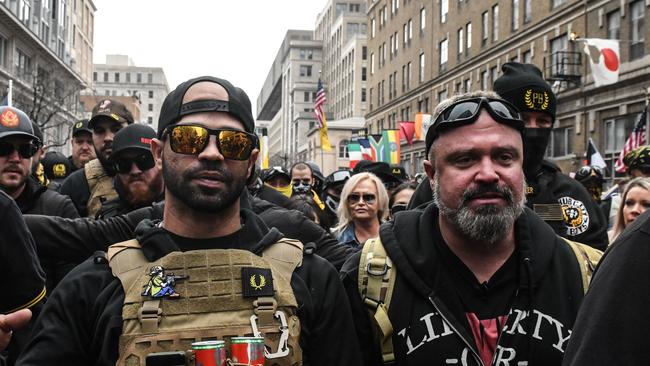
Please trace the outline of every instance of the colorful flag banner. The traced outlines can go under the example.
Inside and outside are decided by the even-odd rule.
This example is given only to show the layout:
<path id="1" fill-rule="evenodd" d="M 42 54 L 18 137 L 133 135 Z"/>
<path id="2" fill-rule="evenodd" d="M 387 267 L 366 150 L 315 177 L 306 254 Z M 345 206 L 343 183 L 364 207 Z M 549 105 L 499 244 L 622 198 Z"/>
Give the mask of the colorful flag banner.
<path id="1" fill-rule="evenodd" d="M 353 169 L 359 161 L 363 160 L 362 154 L 362 150 L 360 144 L 357 142 L 352 142 L 348 144 L 349 164 L 349 169 Z"/>
<path id="2" fill-rule="evenodd" d="M 415 122 L 411 121 L 402 121 L 404 122 L 399 122 L 400 130 L 400 140 L 405 140 L 411 146 L 413 142 L 413 138 L 415 134 Z"/>
<path id="3" fill-rule="evenodd" d="M 626 171 L 627 167 L 625 165 L 623 161 L 625 155 L 629 152 L 641 146 L 646 144 L 646 139 L 645 135 L 646 131 L 647 105 L 643 111 L 640 115 L 621 152 L 618 158 L 615 163 L 615 168 L 616 172 L 622 173 Z"/>
<path id="4" fill-rule="evenodd" d="M 429 127 L 433 122 L 431 114 L 417 113 L 415 117 L 415 121 L 414 130 L 415 138 L 420 141 L 424 141 L 425 139 L 426 133 Z"/>
<path id="5" fill-rule="evenodd" d="M 370 141 L 366 138 L 360 138 L 356 140 L 360 147 L 362 155 L 362 160 L 366 160 L 373 161 L 373 157 L 372 155 Z"/>
<path id="6" fill-rule="evenodd" d="M 400 164 L 400 155 L 401 151 L 400 140 L 400 130 L 383 130 L 382 134 L 384 146 L 384 162 L 391 164 Z"/>
<path id="7" fill-rule="evenodd" d="M 321 149 L 327 151 L 331 151 L 331 145 L 328 137 L 327 126 L 327 122 L 325 114 L 322 109 L 322 108 L 326 101 L 326 93 L 319 77 L 315 103 L 315 107 L 314 112 L 316 116 L 319 126 L 321 143 Z"/>
<path id="8" fill-rule="evenodd" d="M 596 147 L 595 144 L 591 138 L 589 138 L 587 151 L 586 156 L 587 154 L 587 164 L 592 166 L 596 166 L 602 169 L 606 169 L 607 165 L 604 159 Z"/>
<path id="9" fill-rule="evenodd" d="M 585 41 L 584 51 L 588 56 L 590 63 L 594 82 L 596 87 L 616 83 L 618 80 L 620 65 L 619 41 L 608 39 L 586 38 L 581 40 Z"/>
<path id="10" fill-rule="evenodd" d="M 268 140 L 267 129 L 265 128 L 263 129 L 262 130 L 262 136 L 260 140 L 261 158 L 261 168 L 264 169 L 268 169 L 269 167 L 269 149 Z"/>
<path id="11" fill-rule="evenodd" d="M 383 135 L 379 134 L 379 135 L 373 134 L 375 135 L 368 135 L 368 139 L 370 143 L 370 145 L 372 160 L 376 162 L 383 162 L 385 158 L 384 146 L 383 139 Z"/>

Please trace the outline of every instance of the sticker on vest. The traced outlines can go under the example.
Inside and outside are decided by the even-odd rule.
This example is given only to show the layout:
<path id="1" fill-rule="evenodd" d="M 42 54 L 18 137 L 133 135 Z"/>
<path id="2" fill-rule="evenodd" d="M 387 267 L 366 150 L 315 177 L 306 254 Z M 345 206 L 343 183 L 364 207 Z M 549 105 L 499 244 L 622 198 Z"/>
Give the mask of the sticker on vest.
<path id="1" fill-rule="evenodd" d="M 165 297 L 172 298 L 179 298 L 181 295 L 175 291 L 174 287 L 177 281 L 186 279 L 190 276 L 178 276 L 170 272 L 166 273 L 164 267 L 157 265 L 150 268 L 149 273 L 150 278 L 146 285 L 143 288 L 142 296 L 149 296 L 153 298 L 161 298 Z"/>
<path id="2" fill-rule="evenodd" d="M 242 267 L 242 291 L 243 297 L 251 297 L 274 296 L 272 273 L 270 269 L 250 267 Z"/>
<path id="3" fill-rule="evenodd" d="M 582 202 L 571 197 L 561 197 L 558 201 L 562 208 L 562 210 L 564 221 L 567 227 L 567 235 L 574 236 L 581 234 L 587 230 L 590 224 L 590 218 L 586 208 Z"/>

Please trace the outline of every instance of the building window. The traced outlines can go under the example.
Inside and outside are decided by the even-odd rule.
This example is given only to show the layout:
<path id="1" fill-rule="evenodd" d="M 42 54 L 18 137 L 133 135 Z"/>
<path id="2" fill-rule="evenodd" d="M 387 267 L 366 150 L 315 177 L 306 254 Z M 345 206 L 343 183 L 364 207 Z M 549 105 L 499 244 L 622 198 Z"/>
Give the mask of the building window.
<path id="1" fill-rule="evenodd" d="M 149 112 L 153 111 L 153 104 L 149 103 L 148 106 L 148 111 L 151 111 Z"/>
<path id="2" fill-rule="evenodd" d="M 408 41 L 410 44 L 410 42 L 412 38 L 412 19 L 409 19 L 408 24 Z"/>
<path id="3" fill-rule="evenodd" d="M 636 120 L 635 116 L 626 116 L 608 120 L 604 122 L 605 131 L 604 138 L 605 152 L 607 155 L 614 154 L 618 157 L 618 155 L 623 148 L 628 137 L 634 127 L 635 120 Z"/>
<path id="4" fill-rule="evenodd" d="M 445 23 L 446 21 L 449 9 L 449 0 L 442 0 L 440 1 L 441 7 L 441 23 Z"/>
<path id="5" fill-rule="evenodd" d="M 110 90 L 105 90 L 105 96 L 110 96 Z"/>
<path id="6" fill-rule="evenodd" d="M 446 39 L 442 41 L 441 41 L 439 45 L 440 57 L 439 62 L 440 70 L 441 72 L 446 71 L 447 67 L 448 57 L 448 40 Z"/>
<path id="7" fill-rule="evenodd" d="M 567 0 L 552 0 L 552 8 L 555 8 L 567 2 Z"/>
<path id="8" fill-rule="evenodd" d="M 147 118 L 147 122 L 149 125 L 153 124 L 153 118 L 154 117 L 150 116 L 148 117 Z"/>
<path id="9" fill-rule="evenodd" d="M 304 97 L 303 101 L 305 102 L 309 102 L 310 98 L 310 92 L 304 92 Z"/>
<path id="10" fill-rule="evenodd" d="M 150 99 L 154 98 L 154 92 L 155 91 L 151 90 L 149 91 L 148 92 L 148 96 Z"/>
<path id="11" fill-rule="evenodd" d="M 366 81 L 367 79 L 367 69 L 366 67 L 362 67 L 361 72 L 361 79 L 362 81 Z"/>
<path id="12" fill-rule="evenodd" d="M 395 54 L 397 54 L 399 47 L 399 33 L 397 32 L 394 33 L 395 45 Z"/>
<path id="13" fill-rule="evenodd" d="M 471 92 L 471 78 L 469 78 L 464 80 L 464 93 L 466 93 Z"/>
<path id="14" fill-rule="evenodd" d="M 118 72 L 117 71 L 114 75 L 115 82 L 118 83 L 120 82 L 120 73 Z"/>
<path id="15" fill-rule="evenodd" d="M 396 14 L 399 8 L 399 0 L 392 0 L 391 5 L 391 12 L 392 14 Z"/>
<path id="16" fill-rule="evenodd" d="M 97 72 L 93 72 L 93 81 L 96 82 L 97 80 Z"/>
<path id="17" fill-rule="evenodd" d="M 300 65 L 300 76 L 303 77 L 311 77 L 312 75 L 312 66 L 310 65 Z"/>
<path id="18" fill-rule="evenodd" d="M 147 78 L 147 82 L 148 84 L 152 84 L 153 82 L 153 75 L 152 73 L 148 73 Z"/>
<path id="19" fill-rule="evenodd" d="M 425 54 L 423 53 L 422 52 L 419 56 L 419 81 L 420 83 L 424 82 L 425 72 Z"/>
<path id="20" fill-rule="evenodd" d="M 608 39 L 620 39 L 620 11 L 616 10 L 607 14 L 607 25 L 608 29 L 607 36 Z"/>
<path id="21" fill-rule="evenodd" d="M 412 63 L 408 61 L 407 66 L 406 84 L 406 89 L 409 90 L 410 90 L 410 82 L 412 67 Z"/>
<path id="22" fill-rule="evenodd" d="M 25 80 L 29 80 L 31 82 L 30 78 L 32 70 L 31 58 L 26 54 L 19 49 L 16 49 L 16 53 L 17 55 L 15 63 L 17 73 L 19 77 Z"/>
<path id="23" fill-rule="evenodd" d="M 498 67 L 496 66 L 492 66 L 490 70 L 491 78 L 492 83 L 494 83 L 498 77 Z"/>
<path id="24" fill-rule="evenodd" d="M 405 23 L 403 26 L 403 40 L 404 46 L 406 46 L 408 41 L 408 25 Z"/>
<path id="25" fill-rule="evenodd" d="M 573 138 L 574 135 L 573 128 L 569 127 L 562 128 L 557 128 L 552 131 L 551 136 L 547 150 L 546 155 L 549 157 L 561 157 L 566 156 L 572 154 Z"/>
<path id="26" fill-rule="evenodd" d="M 518 30 L 519 22 L 519 0 L 512 0 L 512 19 L 511 17 L 512 23 L 512 31 L 514 31 Z"/>
<path id="27" fill-rule="evenodd" d="M 559 74 L 563 74 L 569 70 L 564 70 L 565 66 L 562 59 L 564 56 L 559 52 L 566 51 L 568 46 L 568 38 L 566 35 L 562 35 L 551 40 L 552 71 L 555 75 Z"/>
<path id="28" fill-rule="evenodd" d="M 488 90 L 488 82 L 489 84 L 488 77 L 488 71 L 486 70 L 481 72 L 481 90 Z"/>
<path id="29" fill-rule="evenodd" d="M 371 75 L 374 75 L 375 69 L 375 57 L 374 53 L 371 53 L 370 58 L 370 71 Z"/>
<path id="30" fill-rule="evenodd" d="M 423 33 L 426 27 L 426 10 L 424 7 L 420 9 L 420 31 Z"/>
<path id="31" fill-rule="evenodd" d="M 371 21 L 371 38 L 374 38 L 376 33 L 375 34 L 376 26 L 375 18 L 372 18 Z"/>
<path id="32" fill-rule="evenodd" d="M 532 0 L 523 0 L 524 2 L 524 23 L 527 23 L 531 21 L 532 19 Z"/>
<path id="33" fill-rule="evenodd" d="M 482 44 L 484 47 L 487 43 L 489 30 L 489 15 L 487 11 L 483 13 L 482 14 Z"/>
<path id="34" fill-rule="evenodd" d="M 494 42 L 498 41 L 499 25 L 499 9 L 498 4 L 492 7 L 492 38 L 493 42 Z"/>
<path id="35" fill-rule="evenodd" d="M 368 47 L 364 46 L 362 48 L 362 60 L 367 60 L 367 48 Z"/>
<path id="36" fill-rule="evenodd" d="M 443 90 L 439 92 L 438 93 L 438 103 L 439 103 L 447 99 L 448 95 L 447 90 Z"/>
<path id="37" fill-rule="evenodd" d="M 464 30 L 463 28 L 459 28 L 457 32 L 457 53 L 460 60 L 460 56 L 463 52 L 464 46 Z"/>
<path id="38" fill-rule="evenodd" d="M 630 45 L 630 61 L 641 57 L 644 55 L 644 45 L 645 35 L 644 24 L 645 2 L 642 0 L 638 0 L 630 3 L 631 40 Z"/>
<path id="39" fill-rule="evenodd" d="M 472 25 L 470 21 L 469 23 L 467 23 L 465 28 L 466 30 L 466 46 L 468 50 L 471 48 L 472 44 Z"/>
<path id="40" fill-rule="evenodd" d="M 125 73 L 126 77 L 126 82 L 129 83 L 131 82 L 131 76 L 130 72 L 126 72 L 128 73 Z"/>
<path id="41" fill-rule="evenodd" d="M 532 54 L 531 50 L 526 50 L 522 55 L 522 59 L 523 63 L 532 63 Z"/>
<path id="42" fill-rule="evenodd" d="M 28 22 L 30 18 L 31 10 L 30 0 L 19 0 L 18 6 L 18 19 L 22 21 L 29 26 Z"/>
<path id="43" fill-rule="evenodd" d="M 361 91 L 361 102 L 366 102 L 366 88 L 362 88 Z"/>
<path id="44" fill-rule="evenodd" d="M 109 80 L 109 74 L 108 72 L 104 72 L 103 76 L 103 80 L 104 82 L 108 82 Z"/>
<path id="45" fill-rule="evenodd" d="M 142 75 L 141 73 L 137 73 L 136 78 L 136 82 L 138 83 L 142 83 Z"/>

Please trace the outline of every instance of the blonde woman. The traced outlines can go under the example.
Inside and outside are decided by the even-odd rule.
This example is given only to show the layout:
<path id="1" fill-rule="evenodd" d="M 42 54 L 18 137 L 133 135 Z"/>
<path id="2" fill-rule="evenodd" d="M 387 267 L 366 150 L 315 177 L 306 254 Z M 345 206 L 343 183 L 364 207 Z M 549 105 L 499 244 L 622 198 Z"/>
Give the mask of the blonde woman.
<path id="1" fill-rule="evenodd" d="M 345 184 L 342 190 L 340 203 L 337 212 L 339 222 L 333 230 L 340 244 L 359 247 L 367 240 L 379 236 L 379 229 L 381 222 L 387 219 L 389 213 L 388 204 L 389 197 L 381 180 L 372 173 L 365 172 L 353 175 Z"/>
<path id="2" fill-rule="evenodd" d="M 624 193 L 621 198 L 621 204 L 617 212 L 615 225 L 609 233 L 610 245 L 614 241 L 627 226 L 650 207 L 650 178 L 641 177 L 630 180 L 625 187 Z"/>

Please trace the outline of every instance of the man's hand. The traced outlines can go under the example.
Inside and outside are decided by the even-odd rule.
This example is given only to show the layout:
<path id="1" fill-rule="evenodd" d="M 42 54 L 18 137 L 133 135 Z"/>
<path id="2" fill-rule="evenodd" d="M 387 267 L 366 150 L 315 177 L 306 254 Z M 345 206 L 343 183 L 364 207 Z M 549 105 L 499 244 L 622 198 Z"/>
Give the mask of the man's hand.
<path id="1" fill-rule="evenodd" d="M 2 351 L 6 348 L 9 343 L 11 339 L 12 332 L 23 327 L 31 320 L 32 314 L 29 309 L 23 309 L 6 315 L 0 314 L 0 351 Z"/>

